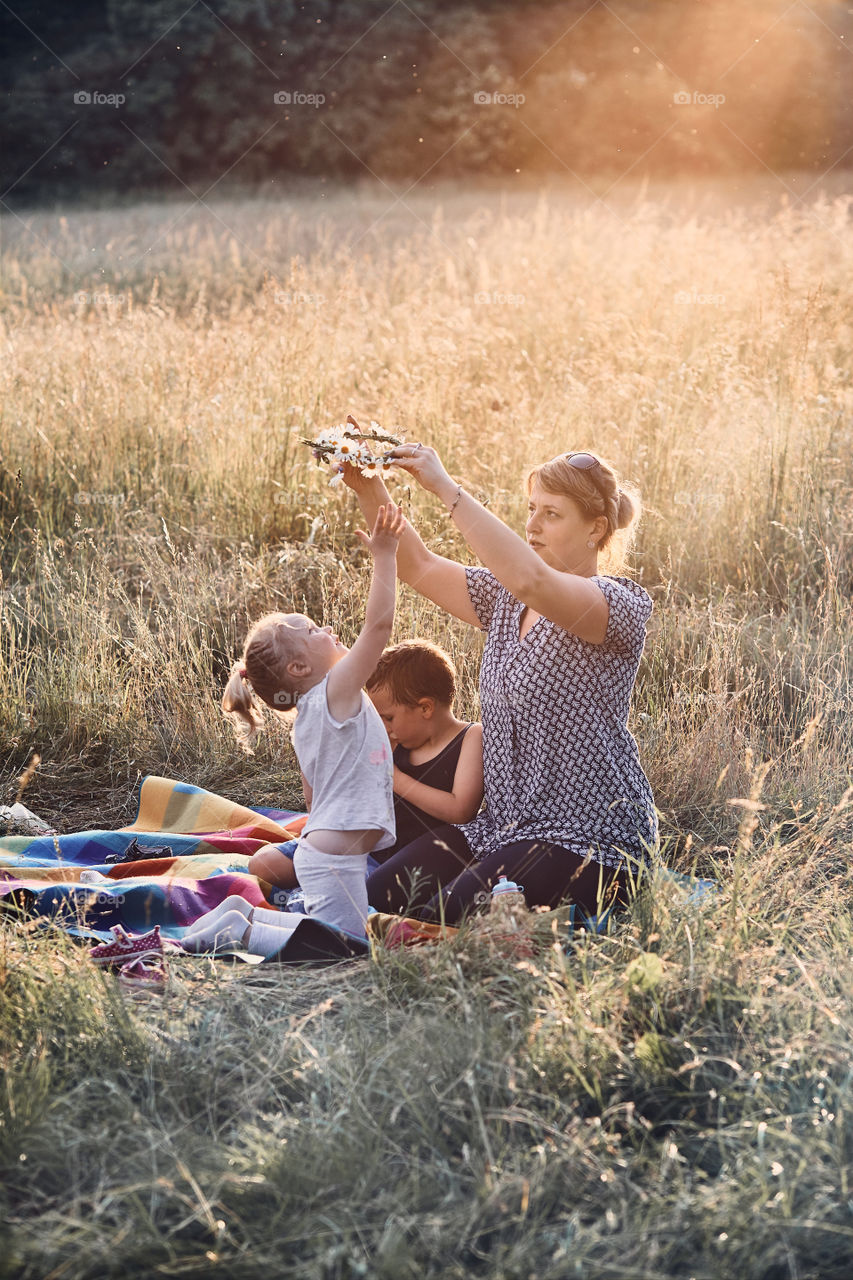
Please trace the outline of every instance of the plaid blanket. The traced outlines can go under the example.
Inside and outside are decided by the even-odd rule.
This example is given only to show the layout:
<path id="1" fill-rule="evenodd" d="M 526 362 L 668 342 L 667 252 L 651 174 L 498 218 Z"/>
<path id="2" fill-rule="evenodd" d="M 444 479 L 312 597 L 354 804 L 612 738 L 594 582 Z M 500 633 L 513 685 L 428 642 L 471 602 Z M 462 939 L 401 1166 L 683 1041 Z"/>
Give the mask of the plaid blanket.
<path id="1" fill-rule="evenodd" d="M 188 926 L 227 897 L 238 893 L 253 905 L 279 905 L 267 884 L 247 872 L 248 859 L 264 844 L 296 840 L 307 816 L 296 811 L 243 806 L 191 784 L 152 775 L 142 779 L 135 822 L 124 828 L 33 837 L 13 836 L 0 837 L 0 902 L 16 906 L 79 937 L 107 940 L 113 925 L 121 924 L 131 932 L 144 932 L 159 923 L 163 936 L 179 940 Z M 290 939 L 274 960 L 329 960 L 367 953 L 367 944 L 323 922 L 284 914 L 281 922 L 292 926 Z M 105 878 L 82 883 L 81 872 L 99 872 Z"/>

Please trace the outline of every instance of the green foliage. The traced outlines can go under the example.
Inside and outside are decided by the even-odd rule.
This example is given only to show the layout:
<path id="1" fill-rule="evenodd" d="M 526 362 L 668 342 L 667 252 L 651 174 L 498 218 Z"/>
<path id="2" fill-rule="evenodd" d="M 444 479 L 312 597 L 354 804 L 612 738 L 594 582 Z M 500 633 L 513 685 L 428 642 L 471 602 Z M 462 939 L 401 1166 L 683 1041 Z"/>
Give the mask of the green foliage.
<path id="1" fill-rule="evenodd" d="M 247 0 L 187 6 L 176 0 L 88 4 L 85 20 L 69 25 L 62 6 L 44 5 L 25 27 L 8 8 L 1 17 L 9 36 L 2 68 L 11 87 L 5 105 L 5 180 L 17 201 L 73 196 L 97 204 L 108 197 L 143 191 L 202 194 L 221 182 L 281 191 L 296 174 L 327 182 L 369 176 L 411 184 L 438 176 L 562 174 L 603 175 L 608 186 L 626 174 L 828 171 L 844 161 L 851 139 L 847 115 L 849 11 L 834 0 L 804 26 L 799 10 L 780 12 L 774 0 L 698 7 L 627 0 L 615 6 L 548 0 L 520 6 L 486 0 L 459 5 L 450 0 L 277 3 Z M 78 92 L 123 95 L 118 107 L 78 103 Z M 482 106 L 476 94 L 523 95 L 523 103 Z M 293 95 L 289 105 L 272 100 L 281 91 Z M 693 94 L 723 97 L 711 106 Z M 686 92 L 692 101 L 680 106 L 674 95 Z M 297 103 L 300 92 L 322 100 Z"/>

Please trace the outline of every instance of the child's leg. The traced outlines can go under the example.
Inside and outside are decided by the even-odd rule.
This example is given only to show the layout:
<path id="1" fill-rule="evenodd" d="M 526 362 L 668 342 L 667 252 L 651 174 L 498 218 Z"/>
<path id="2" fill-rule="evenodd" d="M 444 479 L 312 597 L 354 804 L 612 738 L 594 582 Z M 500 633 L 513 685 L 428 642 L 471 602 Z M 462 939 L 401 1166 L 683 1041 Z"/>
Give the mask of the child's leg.
<path id="1" fill-rule="evenodd" d="M 449 885 L 471 862 L 473 856 L 464 834 L 457 828 L 448 824 L 440 824 L 401 849 L 369 875 L 367 884 L 369 904 L 381 912 L 415 914 L 426 905 L 442 885 Z"/>
<path id="2" fill-rule="evenodd" d="M 283 852 L 281 845 L 268 844 L 261 847 L 250 859 L 247 869 L 248 873 L 254 875 L 272 885 L 284 889 L 291 889 L 299 886 L 294 867 L 293 856 Z M 286 846 L 292 850 L 296 849 L 296 841 L 286 842 Z"/>
<path id="3" fill-rule="evenodd" d="M 240 912 L 247 921 L 251 916 L 252 906 L 242 895 L 230 895 L 217 906 L 198 918 L 186 931 L 184 938 L 188 938 L 199 932 L 208 932 L 211 924 L 223 917 L 226 913 L 234 911 Z"/>
<path id="4" fill-rule="evenodd" d="M 288 914 L 281 910 L 273 908 L 261 907 L 253 907 L 250 918 L 255 924 L 268 924 L 281 928 L 292 924 Z"/>
<path id="5" fill-rule="evenodd" d="M 244 944 L 246 950 L 252 954 L 268 957 L 278 953 L 292 935 L 294 929 L 298 923 L 298 918 L 292 915 L 288 917 L 285 913 L 277 912 L 280 921 L 285 921 L 289 919 L 292 923 L 285 928 L 280 924 L 262 922 L 253 920 L 250 930 Z M 263 909 L 254 909 L 264 915 Z"/>
<path id="6" fill-rule="evenodd" d="M 203 952 L 232 949 L 236 947 L 244 948 L 252 930 L 250 919 L 240 910 L 230 910 L 210 920 L 205 916 L 198 922 L 202 927 L 196 928 L 191 936 L 185 935 L 181 944 L 184 950 L 192 952 Z M 250 913 L 252 909 L 251 905 L 246 904 Z"/>
<path id="7" fill-rule="evenodd" d="M 298 881 L 304 892 L 306 913 L 360 936 L 365 935 L 368 904 L 366 882 L 367 854 L 356 855 L 326 854 L 314 848 L 304 837 L 299 843 L 293 861 Z"/>
<path id="8" fill-rule="evenodd" d="M 280 912 L 273 912 L 260 908 L 253 908 L 241 898 L 244 910 L 233 909 L 223 912 L 213 911 L 201 918 L 191 936 L 186 934 L 181 944 L 185 950 L 192 952 L 215 952 L 237 948 L 244 949 L 252 954 L 267 957 L 279 952 L 292 934 L 296 922 L 294 917 L 290 917 L 293 924 L 285 927 L 282 922 L 287 918 Z"/>

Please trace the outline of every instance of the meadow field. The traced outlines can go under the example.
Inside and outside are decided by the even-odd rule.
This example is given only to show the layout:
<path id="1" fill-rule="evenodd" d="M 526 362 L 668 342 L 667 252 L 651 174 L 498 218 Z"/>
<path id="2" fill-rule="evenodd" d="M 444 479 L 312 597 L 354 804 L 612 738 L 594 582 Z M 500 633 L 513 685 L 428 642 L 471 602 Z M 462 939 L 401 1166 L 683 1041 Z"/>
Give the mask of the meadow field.
<path id="1" fill-rule="evenodd" d="M 521 531 L 528 467 L 565 449 L 596 449 L 639 489 L 646 511 L 626 565 L 656 600 L 630 722 L 661 813 L 661 860 L 607 936 L 569 935 L 560 919 L 541 917 L 537 958 L 518 963 L 484 948 L 470 931 L 427 954 L 391 954 L 321 970 L 248 969 L 199 957 L 175 966 L 166 996 L 131 1002 L 73 940 L 7 912 L 2 918 L 1 1276 L 423 1277 L 846 1280 L 853 1268 L 852 859 L 853 847 L 853 363 L 853 201 L 840 182 L 805 199 L 729 199 L 712 190 L 626 191 L 602 203 L 584 192 L 440 189 L 399 200 L 367 190 L 25 213 L 3 217 L 0 492 L 0 803 L 10 803 L 33 752 L 42 758 L 21 799 L 63 832 L 130 823 L 141 776 L 168 774 L 249 803 L 299 807 L 298 773 L 285 728 L 272 720 L 255 757 L 242 756 L 218 708 L 224 678 L 251 620 L 270 608 L 301 608 L 353 637 L 360 624 L 368 572 L 352 495 L 329 487 L 299 438 L 353 415 L 437 448 L 453 474 Z M 476 716 L 479 640 L 402 587 L 394 638 L 423 634 L 447 646 L 460 668 L 462 714 Z M 468 553 L 437 502 L 400 480 L 393 488 L 432 547 L 464 559 Z M 696 900 L 666 869 L 716 879 L 718 891 Z"/>

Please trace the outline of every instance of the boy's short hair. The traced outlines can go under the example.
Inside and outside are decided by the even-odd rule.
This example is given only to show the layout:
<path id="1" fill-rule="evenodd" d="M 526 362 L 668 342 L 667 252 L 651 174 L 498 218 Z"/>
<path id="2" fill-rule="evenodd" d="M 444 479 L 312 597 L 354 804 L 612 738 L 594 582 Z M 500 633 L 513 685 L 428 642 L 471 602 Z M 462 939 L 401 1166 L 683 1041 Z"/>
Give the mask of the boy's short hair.
<path id="1" fill-rule="evenodd" d="M 415 639 L 404 641 L 385 650 L 366 685 L 368 691 L 384 687 L 395 703 L 413 707 L 423 698 L 431 698 L 443 705 L 452 706 L 456 692 L 456 670 L 448 654 L 438 646 L 426 640 Z"/>

